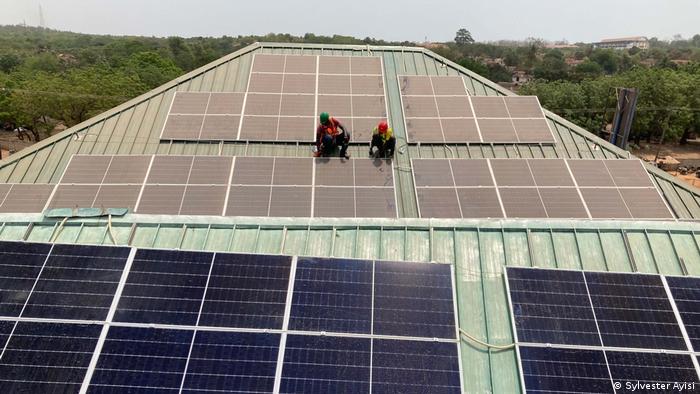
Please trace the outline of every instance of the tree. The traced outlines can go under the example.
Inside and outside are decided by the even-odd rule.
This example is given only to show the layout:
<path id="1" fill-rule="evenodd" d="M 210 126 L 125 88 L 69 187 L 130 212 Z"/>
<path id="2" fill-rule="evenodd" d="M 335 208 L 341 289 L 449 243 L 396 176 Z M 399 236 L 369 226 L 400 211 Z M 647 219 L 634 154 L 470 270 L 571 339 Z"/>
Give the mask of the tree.
<path id="1" fill-rule="evenodd" d="M 166 59 L 154 52 L 143 52 L 132 55 L 128 58 L 124 64 L 125 70 L 133 72 L 143 84 L 152 89 L 176 78 L 184 72 L 170 59 Z"/>
<path id="2" fill-rule="evenodd" d="M 22 59 L 14 53 L 6 53 L 4 54 L 0 54 L 0 71 L 7 73 L 11 72 L 15 69 L 22 64 Z"/>
<path id="3" fill-rule="evenodd" d="M 461 66 L 466 68 L 478 74 L 487 78 L 489 77 L 489 71 L 487 66 L 473 59 L 469 58 L 465 58 L 459 61 L 459 63 Z"/>
<path id="4" fill-rule="evenodd" d="M 460 28 L 456 33 L 454 40 L 458 45 L 462 45 L 471 44 L 475 42 L 471 34 L 468 30 L 464 28 Z"/>
<path id="5" fill-rule="evenodd" d="M 590 60 L 599 64 L 607 74 L 611 74 L 615 73 L 618 69 L 618 63 L 619 61 L 616 53 L 613 52 L 613 50 L 599 50 L 601 49 L 593 51 L 589 57 Z"/>
<path id="6" fill-rule="evenodd" d="M 587 78 L 592 78 L 597 77 L 603 73 L 603 69 L 599 64 L 589 60 L 587 60 L 580 64 L 575 67 L 575 72 L 578 78 L 582 79 Z"/>
<path id="7" fill-rule="evenodd" d="M 559 80 L 566 79 L 568 67 L 560 50 L 552 50 L 546 53 L 541 63 L 534 68 L 534 74 L 536 78 L 544 79 L 552 81 L 553 80 Z"/>

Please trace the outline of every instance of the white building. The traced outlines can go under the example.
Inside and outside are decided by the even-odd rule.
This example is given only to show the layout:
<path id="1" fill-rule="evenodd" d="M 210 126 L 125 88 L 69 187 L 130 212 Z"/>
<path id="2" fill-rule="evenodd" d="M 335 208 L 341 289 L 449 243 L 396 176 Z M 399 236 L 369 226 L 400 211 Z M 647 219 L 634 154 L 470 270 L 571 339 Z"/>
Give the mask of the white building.
<path id="1" fill-rule="evenodd" d="M 593 44 L 595 48 L 601 48 L 616 49 L 620 50 L 625 49 L 630 49 L 636 47 L 640 49 L 645 50 L 649 48 L 649 40 L 645 37 L 640 36 L 638 37 L 632 37 L 614 38 L 604 39 L 597 43 Z"/>

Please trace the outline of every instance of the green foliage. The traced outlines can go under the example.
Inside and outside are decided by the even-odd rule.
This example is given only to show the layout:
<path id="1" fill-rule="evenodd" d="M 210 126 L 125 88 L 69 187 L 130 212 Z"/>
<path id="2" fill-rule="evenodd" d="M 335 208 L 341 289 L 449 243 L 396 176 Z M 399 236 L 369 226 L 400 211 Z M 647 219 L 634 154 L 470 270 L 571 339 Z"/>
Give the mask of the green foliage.
<path id="1" fill-rule="evenodd" d="M 17 55 L 13 53 L 5 53 L 0 55 L 0 71 L 7 73 L 9 73 L 16 69 L 16 68 L 22 64 L 22 59 Z"/>
<path id="2" fill-rule="evenodd" d="M 176 78 L 184 72 L 170 59 L 167 59 L 154 52 L 140 52 L 130 56 L 123 64 L 125 71 L 135 74 L 138 78 L 147 88 L 152 89 L 172 80 Z"/>
<path id="3" fill-rule="evenodd" d="M 456 33 L 454 40 L 458 45 L 464 45 L 474 43 L 475 41 L 471 34 L 468 30 L 464 28 L 460 28 Z"/>
<path id="4" fill-rule="evenodd" d="M 568 67 L 565 62 L 563 54 L 558 50 L 551 50 L 546 53 L 541 63 L 534 67 L 534 74 L 536 78 L 540 79 L 551 80 L 549 81 L 566 79 L 568 75 Z"/>
<path id="5" fill-rule="evenodd" d="M 458 63 L 459 65 L 468 69 L 478 74 L 488 78 L 489 74 L 489 70 L 487 66 L 473 59 L 469 58 L 462 58 Z"/>
<path id="6" fill-rule="evenodd" d="M 589 59 L 594 62 L 600 65 L 605 73 L 610 74 L 615 73 L 618 69 L 619 62 L 619 58 L 613 50 L 609 49 L 600 49 L 594 51 L 589 55 Z"/>

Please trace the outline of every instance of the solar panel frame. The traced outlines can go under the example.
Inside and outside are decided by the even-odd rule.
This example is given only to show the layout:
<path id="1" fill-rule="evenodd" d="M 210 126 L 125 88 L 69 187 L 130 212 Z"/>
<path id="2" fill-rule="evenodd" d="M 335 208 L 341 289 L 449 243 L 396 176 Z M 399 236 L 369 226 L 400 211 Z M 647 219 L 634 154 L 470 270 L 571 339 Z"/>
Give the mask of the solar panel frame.
<path id="1" fill-rule="evenodd" d="M 667 283 L 669 291 L 672 295 L 671 300 L 679 314 L 682 323 L 691 344 L 691 348 L 696 352 L 700 352 L 700 278 L 666 276 L 665 279 Z"/>
<path id="2" fill-rule="evenodd" d="M 55 188 L 55 185 L 47 184 L 13 184 L 11 188 L 0 207 L 0 213 L 38 213 L 43 211 L 51 195 Z"/>

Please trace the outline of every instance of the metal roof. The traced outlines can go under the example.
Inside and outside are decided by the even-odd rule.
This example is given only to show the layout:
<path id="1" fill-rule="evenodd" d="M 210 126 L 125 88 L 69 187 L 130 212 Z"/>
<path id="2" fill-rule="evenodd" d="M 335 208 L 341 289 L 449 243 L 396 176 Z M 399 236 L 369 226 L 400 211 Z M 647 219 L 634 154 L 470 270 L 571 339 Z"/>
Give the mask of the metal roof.
<path id="1" fill-rule="evenodd" d="M 395 173 L 400 219 L 242 218 L 132 215 L 112 220 L 111 226 L 106 219 L 71 219 L 63 225 L 40 215 L 0 215 L 0 240 L 98 244 L 116 243 L 147 247 L 399 260 L 448 262 L 456 265 L 460 326 L 476 338 L 495 344 L 512 343 L 511 325 L 502 273 L 503 265 L 532 266 L 598 270 L 700 275 L 700 226 L 691 219 L 700 219 L 700 192 L 651 166 L 646 167 L 678 218 L 690 221 L 665 222 L 522 220 L 453 220 L 418 219 L 410 164 L 410 158 L 452 157 L 499 158 L 628 158 L 628 153 L 547 111 L 557 141 L 555 145 L 525 144 L 487 144 L 405 145 L 405 139 L 399 143 Z M 24 150 L 0 163 L 0 183 L 57 183 L 72 154 L 165 154 L 275 156 L 310 156 L 309 143 L 213 142 L 161 142 L 158 138 L 175 91 L 245 91 L 253 53 L 330 54 L 352 56 L 381 56 L 384 62 L 390 121 L 399 139 L 405 137 L 397 75 L 461 75 L 470 91 L 477 95 L 510 95 L 509 91 L 423 48 L 278 44 L 254 44 Z M 462 349 L 466 392 L 516 392 L 521 390 L 514 350 L 492 351 L 465 340 Z M 353 146 L 350 152 L 360 157 L 365 154 L 366 146 Z"/>

